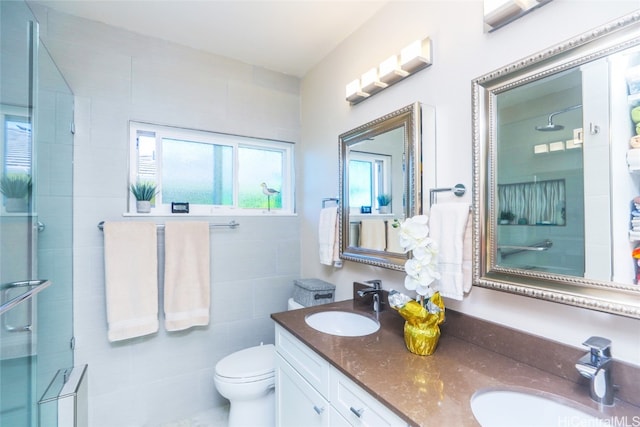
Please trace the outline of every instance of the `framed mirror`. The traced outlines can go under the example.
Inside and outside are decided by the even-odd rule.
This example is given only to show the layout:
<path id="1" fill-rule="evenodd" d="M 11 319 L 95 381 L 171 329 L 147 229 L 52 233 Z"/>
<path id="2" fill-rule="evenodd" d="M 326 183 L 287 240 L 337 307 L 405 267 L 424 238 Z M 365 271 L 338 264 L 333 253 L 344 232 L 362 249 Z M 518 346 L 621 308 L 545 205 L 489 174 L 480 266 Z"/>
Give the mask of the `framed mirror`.
<path id="1" fill-rule="evenodd" d="M 401 220 L 422 213 L 421 194 L 422 190 L 420 170 L 421 160 L 421 104 L 414 103 L 342 134 L 339 136 L 340 212 L 340 258 L 396 270 L 403 270 L 407 256 L 399 245 L 397 230 L 392 225 L 395 220 Z"/>
<path id="2" fill-rule="evenodd" d="M 473 120 L 474 210 L 474 246 L 473 283 L 479 286 L 640 319 L 640 157 L 640 11 L 485 75 L 472 81 Z"/>

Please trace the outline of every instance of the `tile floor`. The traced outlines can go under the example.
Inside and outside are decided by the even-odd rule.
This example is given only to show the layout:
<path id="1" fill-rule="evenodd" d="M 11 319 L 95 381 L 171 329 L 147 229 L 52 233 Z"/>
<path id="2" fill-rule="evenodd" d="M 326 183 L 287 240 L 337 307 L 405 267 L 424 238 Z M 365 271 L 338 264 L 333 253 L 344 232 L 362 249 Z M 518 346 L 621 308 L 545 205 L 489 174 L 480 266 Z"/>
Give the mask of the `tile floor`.
<path id="1" fill-rule="evenodd" d="M 228 419 L 228 406 L 215 408 L 194 415 L 194 416 L 184 419 L 161 424 L 159 427 L 226 427 Z"/>

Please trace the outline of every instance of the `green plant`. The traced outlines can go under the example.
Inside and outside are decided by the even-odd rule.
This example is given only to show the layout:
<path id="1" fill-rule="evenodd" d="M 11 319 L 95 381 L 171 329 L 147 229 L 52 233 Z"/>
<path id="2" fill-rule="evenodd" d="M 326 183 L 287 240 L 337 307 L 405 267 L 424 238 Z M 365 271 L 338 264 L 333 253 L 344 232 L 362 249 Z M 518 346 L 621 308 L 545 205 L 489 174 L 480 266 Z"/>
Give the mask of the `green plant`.
<path id="1" fill-rule="evenodd" d="M 137 201 L 151 201 L 157 193 L 157 187 L 154 183 L 150 182 L 138 182 L 130 186 L 130 190 L 132 194 L 133 194 Z"/>
<path id="2" fill-rule="evenodd" d="M 509 211 L 501 211 L 500 216 L 500 220 L 505 220 L 510 222 L 514 220 L 516 215 Z"/>
<path id="3" fill-rule="evenodd" d="M 390 204 L 391 202 L 391 196 L 387 194 L 381 194 L 377 196 L 377 199 L 380 206 L 386 206 Z"/>
<path id="4" fill-rule="evenodd" d="M 8 198 L 22 198 L 26 197 L 31 193 L 32 185 L 32 180 L 29 174 L 10 174 L 9 175 L 5 175 L 0 178 L 0 191 Z"/>

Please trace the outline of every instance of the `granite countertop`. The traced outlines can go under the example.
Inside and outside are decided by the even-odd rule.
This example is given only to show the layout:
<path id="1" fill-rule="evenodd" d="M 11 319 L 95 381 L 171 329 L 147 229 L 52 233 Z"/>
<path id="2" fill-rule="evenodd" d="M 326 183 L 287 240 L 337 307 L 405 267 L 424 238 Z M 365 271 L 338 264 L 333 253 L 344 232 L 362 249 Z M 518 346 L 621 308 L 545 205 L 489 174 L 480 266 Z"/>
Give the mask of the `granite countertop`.
<path id="1" fill-rule="evenodd" d="M 619 420 L 626 416 L 627 424 L 639 419 L 640 408 L 618 399 L 613 407 L 606 407 L 599 411 L 598 404 L 591 400 L 586 385 L 573 382 L 471 343 L 447 333 L 444 329 L 435 353 L 430 356 L 420 356 L 410 353 L 405 347 L 403 335 L 404 320 L 395 310 L 387 308 L 379 314 L 381 328 L 376 333 L 360 337 L 343 337 L 324 334 L 308 326 L 303 319 L 311 313 L 329 310 L 355 311 L 375 317 L 371 308 L 353 300 L 348 300 L 313 307 L 272 314 L 273 320 L 290 332 L 318 354 L 410 424 L 416 426 L 437 425 L 478 426 L 470 407 L 470 399 L 477 390 L 488 388 L 528 389 L 565 397 L 577 403 L 579 408 L 602 418 Z M 565 363 L 574 361 L 558 361 Z"/>

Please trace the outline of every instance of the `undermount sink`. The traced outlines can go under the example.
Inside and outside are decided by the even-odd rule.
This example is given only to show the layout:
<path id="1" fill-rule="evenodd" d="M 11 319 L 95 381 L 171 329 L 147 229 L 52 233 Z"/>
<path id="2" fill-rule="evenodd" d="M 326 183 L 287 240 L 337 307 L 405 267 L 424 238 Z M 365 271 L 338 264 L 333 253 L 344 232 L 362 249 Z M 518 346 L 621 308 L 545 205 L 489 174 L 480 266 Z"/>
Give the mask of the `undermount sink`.
<path id="1" fill-rule="evenodd" d="M 482 427 L 515 426 L 560 426 L 564 425 L 605 426 L 606 421 L 593 416 L 579 409 L 570 401 L 556 396 L 548 397 L 524 391 L 490 389 L 476 392 L 471 399 L 471 406 L 473 414 Z"/>
<path id="2" fill-rule="evenodd" d="M 341 336 L 352 337 L 368 335 L 377 331 L 380 327 L 379 322 L 372 318 L 357 313 L 342 311 L 323 311 L 308 315 L 304 321 L 312 328 L 324 333 L 332 335 Z"/>

